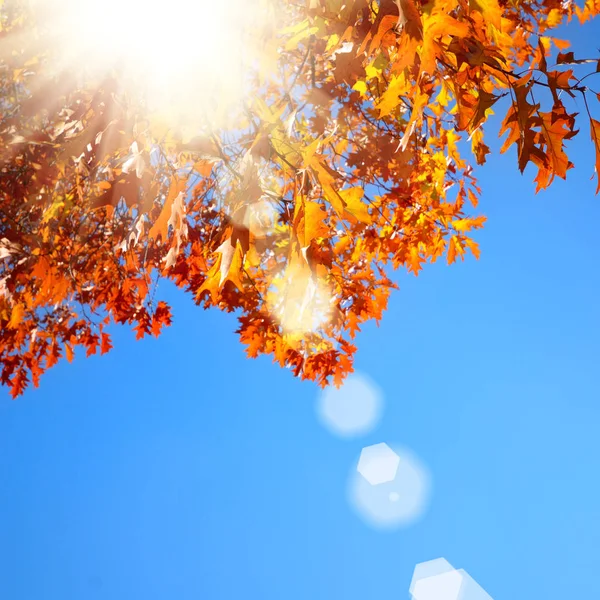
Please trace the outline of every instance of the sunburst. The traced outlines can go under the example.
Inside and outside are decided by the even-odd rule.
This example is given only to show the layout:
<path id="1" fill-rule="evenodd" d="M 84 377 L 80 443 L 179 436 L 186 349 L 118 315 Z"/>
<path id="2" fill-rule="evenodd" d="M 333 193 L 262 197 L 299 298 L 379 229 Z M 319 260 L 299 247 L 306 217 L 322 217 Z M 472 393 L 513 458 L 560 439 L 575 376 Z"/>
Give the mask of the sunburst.
<path id="1" fill-rule="evenodd" d="M 265 0 L 228 0 L 224 2 L 209 0 L 171 0 L 164 2 L 149 0 L 29 0 L 36 23 L 35 40 L 41 51 L 49 52 L 50 59 L 46 67 L 53 75 L 68 73 L 81 81 L 100 81 L 108 75 L 117 77 L 121 91 L 136 98 L 149 114 L 158 114 L 172 126 L 183 128 L 193 135 L 200 130 L 221 125 L 239 110 L 247 93 L 250 73 L 261 60 L 261 42 L 269 25 L 269 2 Z"/>

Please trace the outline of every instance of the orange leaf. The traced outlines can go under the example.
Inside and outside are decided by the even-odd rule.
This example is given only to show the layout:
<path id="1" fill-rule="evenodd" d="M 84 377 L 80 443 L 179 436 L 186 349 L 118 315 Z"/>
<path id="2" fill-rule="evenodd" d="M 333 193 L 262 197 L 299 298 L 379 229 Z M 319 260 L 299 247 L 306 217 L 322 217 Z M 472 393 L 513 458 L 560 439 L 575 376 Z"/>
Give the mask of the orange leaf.
<path id="1" fill-rule="evenodd" d="M 105 354 L 111 350 L 113 346 L 112 345 L 111 340 L 109 335 L 103 332 L 101 335 L 101 355 Z"/>
<path id="2" fill-rule="evenodd" d="M 74 353 L 73 349 L 69 343 L 65 343 L 65 354 L 68 362 L 71 364 L 74 358 Z"/>
<path id="3" fill-rule="evenodd" d="M 596 172 L 596 176 L 598 180 L 598 185 L 596 191 L 597 195 L 600 191 L 600 121 L 590 118 L 590 122 L 591 136 L 593 142 L 595 146 L 596 158 L 595 168 Z"/>
<path id="4" fill-rule="evenodd" d="M 481 13 L 485 21 L 491 24 L 497 29 L 501 29 L 501 22 L 502 10 L 497 0 L 471 0 L 469 2 L 471 10 L 475 10 Z"/>
<path id="5" fill-rule="evenodd" d="M 210 176 L 215 163 L 209 160 L 200 160 L 193 165 L 193 170 L 200 174 L 202 177 L 207 178 Z"/>
<path id="6" fill-rule="evenodd" d="M 20 303 L 16 303 L 13 307 L 11 313 L 11 317 L 8 323 L 8 327 L 14 329 L 18 328 L 23 319 L 24 313 L 24 307 Z"/>
<path id="7" fill-rule="evenodd" d="M 319 160 L 314 160 L 311 165 L 317 173 L 318 179 L 323 191 L 324 196 L 332 206 L 340 218 L 343 214 L 345 206 L 343 199 L 335 188 L 334 185 L 334 178 Z"/>
<path id="8" fill-rule="evenodd" d="M 369 50 L 369 54 L 371 54 L 380 47 L 384 36 L 390 33 L 394 33 L 399 22 L 399 18 L 398 15 L 388 14 L 382 18 L 379 24 L 377 32 L 370 44 Z"/>
<path id="9" fill-rule="evenodd" d="M 322 205 L 316 202 L 305 200 L 297 201 L 296 210 L 299 219 L 295 219 L 296 225 L 296 235 L 302 249 L 309 246 L 314 239 L 327 236 L 329 232 L 328 228 L 325 223 L 327 214 Z"/>
<path id="10" fill-rule="evenodd" d="M 168 237 L 168 230 L 169 224 L 172 214 L 173 205 L 177 197 L 186 191 L 187 181 L 182 179 L 176 179 L 171 185 L 169 192 L 165 201 L 161 212 L 148 234 L 150 238 L 157 239 L 161 237 L 164 243 Z"/>
<path id="11" fill-rule="evenodd" d="M 465 250 L 464 246 L 466 238 L 452 235 L 449 242 L 447 261 L 449 265 L 455 262 L 456 258 L 459 257 L 464 261 Z"/>
<path id="12" fill-rule="evenodd" d="M 412 246 L 409 251 L 408 264 L 408 270 L 413 272 L 416 276 L 422 269 L 422 263 L 424 260 L 420 255 L 418 248 L 416 246 Z"/>
<path id="13" fill-rule="evenodd" d="M 217 248 L 216 253 L 220 253 L 219 266 L 218 270 L 211 271 L 211 276 L 209 279 L 215 279 L 218 271 L 219 274 L 218 287 L 221 287 L 228 280 L 232 282 L 240 291 L 244 291 L 244 287 L 239 277 L 243 267 L 244 253 L 240 239 L 235 236 L 235 244 L 233 235 L 228 238 Z M 203 289 L 209 289 L 210 284 L 208 278 L 198 293 L 199 295 Z"/>
<path id="14" fill-rule="evenodd" d="M 396 0 L 400 17 L 400 21 L 404 26 L 404 30 L 408 36 L 417 40 L 423 40 L 423 25 L 421 19 L 421 15 L 415 4 L 414 0 Z"/>
<path id="15" fill-rule="evenodd" d="M 477 129 L 481 123 L 486 117 L 486 111 L 493 106 L 500 97 L 480 89 L 477 94 L 471 93 L 465 93 L 461 90 L 456 90 L 459 92 L 457 96 L 457 106 L 458 110 L 457 117 L 457 130 L 461 131 L 464 130 L 471 132 Z"/>

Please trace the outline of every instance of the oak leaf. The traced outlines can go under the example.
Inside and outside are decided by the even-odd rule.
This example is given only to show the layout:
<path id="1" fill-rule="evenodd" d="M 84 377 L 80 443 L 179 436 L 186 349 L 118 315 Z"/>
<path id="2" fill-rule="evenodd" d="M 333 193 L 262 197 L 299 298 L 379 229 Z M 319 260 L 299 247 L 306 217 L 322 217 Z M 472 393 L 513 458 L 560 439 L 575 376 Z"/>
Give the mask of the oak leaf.
<path id="1" fill-rule="evenodd" d="M 161 238 L 163 242 L 167 241 L 169 224 L 172 224 L 173 208 L 177 201 L 183 201 L 185 195 L 185 191 L 187 187 L 187 180 L 183 179 L 175 179 L 171 184 L 168 194 L 164 202 L 163 207 L 158 217 L 148 233 L 149 237 L 156 239 Z"/>
<path id="2" fill-rule="evenodd" d="M 569 141 L 578 133 L 579 110 L 585 109 L 590 125 L 596 173 L 600 172 L 600 122 L 593 118 L 600 95 L 588 87 L 600 65 L 598 55 L 580 58 L 551 29 L 574 18 L 584 22 L 600 13 L 600 0 L 515 2 L 500 0 L 308 0 L 279 0 L 268 25 L 238 18 L 246 68 L 243 74 L 244 98 L 234 111 L 225 107 L 233 74 L 223 67 L 222 88 L 209 91 L 202 73 L 167 91 L 172 103 L 167 110 L 150 110 L 141 86 L 119 75 L 95 78 L 60 69 L 59 48 L 27 43 L 16 53 L 8 45 L 0 46 L 0 87 L 3 91 L 0 136 L 0 381 L 16 396 L 62 358 L 108 352 L 113 346 L 105 329 L 117 323 L 131 327 L 138 338 L 159 334 L 171 321 L 170 309 L 159 297 L 164 278 L 195 296 L 197 303 L 238 314 L 240 336 L 249 356 L 269 355 L 295 375 L 322 385 L 343 383 L 357 349 L 351 342 L 364 323 L 380 321 L 393 288 L 390 267 L 415 273 L 444 256 L 449 263 L 481 253 L 471 236 L 484 225 L 484 216 L 467 211 L 485 203 L 487 190 L 478 186 L 476 166 L 489 161 L 497 147 L 483 138 L 496 112 L 500 121 L 501 153 L 515 146 L 519 171 L 532 165 L 538 191 L 570 173 L 572 157 Z M 53 26 L 53 11 L 21 12 L 27 3 L 11 1 L 11 13 L 1 13 L 5 39 L 38 40 L 36 31 Z M 210 103 L 195 97 L 207 91 Z"/>

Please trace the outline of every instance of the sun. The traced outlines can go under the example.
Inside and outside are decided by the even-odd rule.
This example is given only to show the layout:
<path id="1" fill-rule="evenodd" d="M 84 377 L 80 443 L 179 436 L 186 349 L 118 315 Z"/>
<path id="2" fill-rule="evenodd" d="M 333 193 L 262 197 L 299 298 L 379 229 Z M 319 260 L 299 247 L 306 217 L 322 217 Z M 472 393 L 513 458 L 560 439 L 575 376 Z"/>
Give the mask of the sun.
<path id="1" fill-rule="evenodd" d="M 56 70 L 71 70 L 93 78 L 108 73 L 117 73 L 122 86 L 141 95 L 150 111 L 160 111 L 180 120 L 188 119 L 189 115 L 202 113 L 210 119 L 238 105 L 244 97 L 250 70 L 260 59 L 260 40 L 268 21 L 268 2 L 263 0 L 33 0 L 41 40 L 52 50 Z"/>

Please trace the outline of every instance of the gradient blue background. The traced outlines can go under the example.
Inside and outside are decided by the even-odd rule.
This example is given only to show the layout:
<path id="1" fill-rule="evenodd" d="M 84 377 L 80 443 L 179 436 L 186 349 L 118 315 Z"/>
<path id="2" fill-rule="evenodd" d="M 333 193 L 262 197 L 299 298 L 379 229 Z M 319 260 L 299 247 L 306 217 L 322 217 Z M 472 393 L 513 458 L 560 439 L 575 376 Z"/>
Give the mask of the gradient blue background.
<path id="1" fill-rule="evenodd" d="M 414 564 L 442 556 L 470 573 L 495 600 L 599 598 L 600 548 L 600 395 L 598 391 L 600 260 L 600 199 L 594 196 L 592 148 L 584 119 L 579 139 L 570 144 L 578 168 L 547 192 L 533 196 L 533 173 L 517 174 L 514 149 L 479 171 L 484 192 L 481 210 L 490 218 L 480 240 L 483 258 L 448 267 L 443 262 L 426 268 L 418 278 L 398 272 L 401 290 L 394 294 L 380 329 L 370 325 L 359 338 L 357 369 L 375 380 L 385 393 L 386 408 L 380 428 L 362 439 L 346 441 L 333 437 L 319 424 L 314 410 L 318 389 L 265 360 L 247 361 L 235 334 L 234 316 L 194 308 L 190 298 L 163 284 L 159 291 L 174 304 L 175 322 L 160 339 L 135 343 L 133 333 L 119 329 L 113 353 L 55 367 L 44 377 L 42 386 L 13 403 L 4 389 L 0 393 L 0 598 L 8 600 L 221 600 L 237 598 L 264 600 L 352 600 L 406 598 Z M 383 441 L 409 446 L 429 467 L 433 480 L 432 504 L 422 522 L 396 532 L 373 531 L 352 511 L 346 497 L 347 482 L 362 446 Z M 600 22 L 569 32 L 583 52 L 595 55 Z"/>

